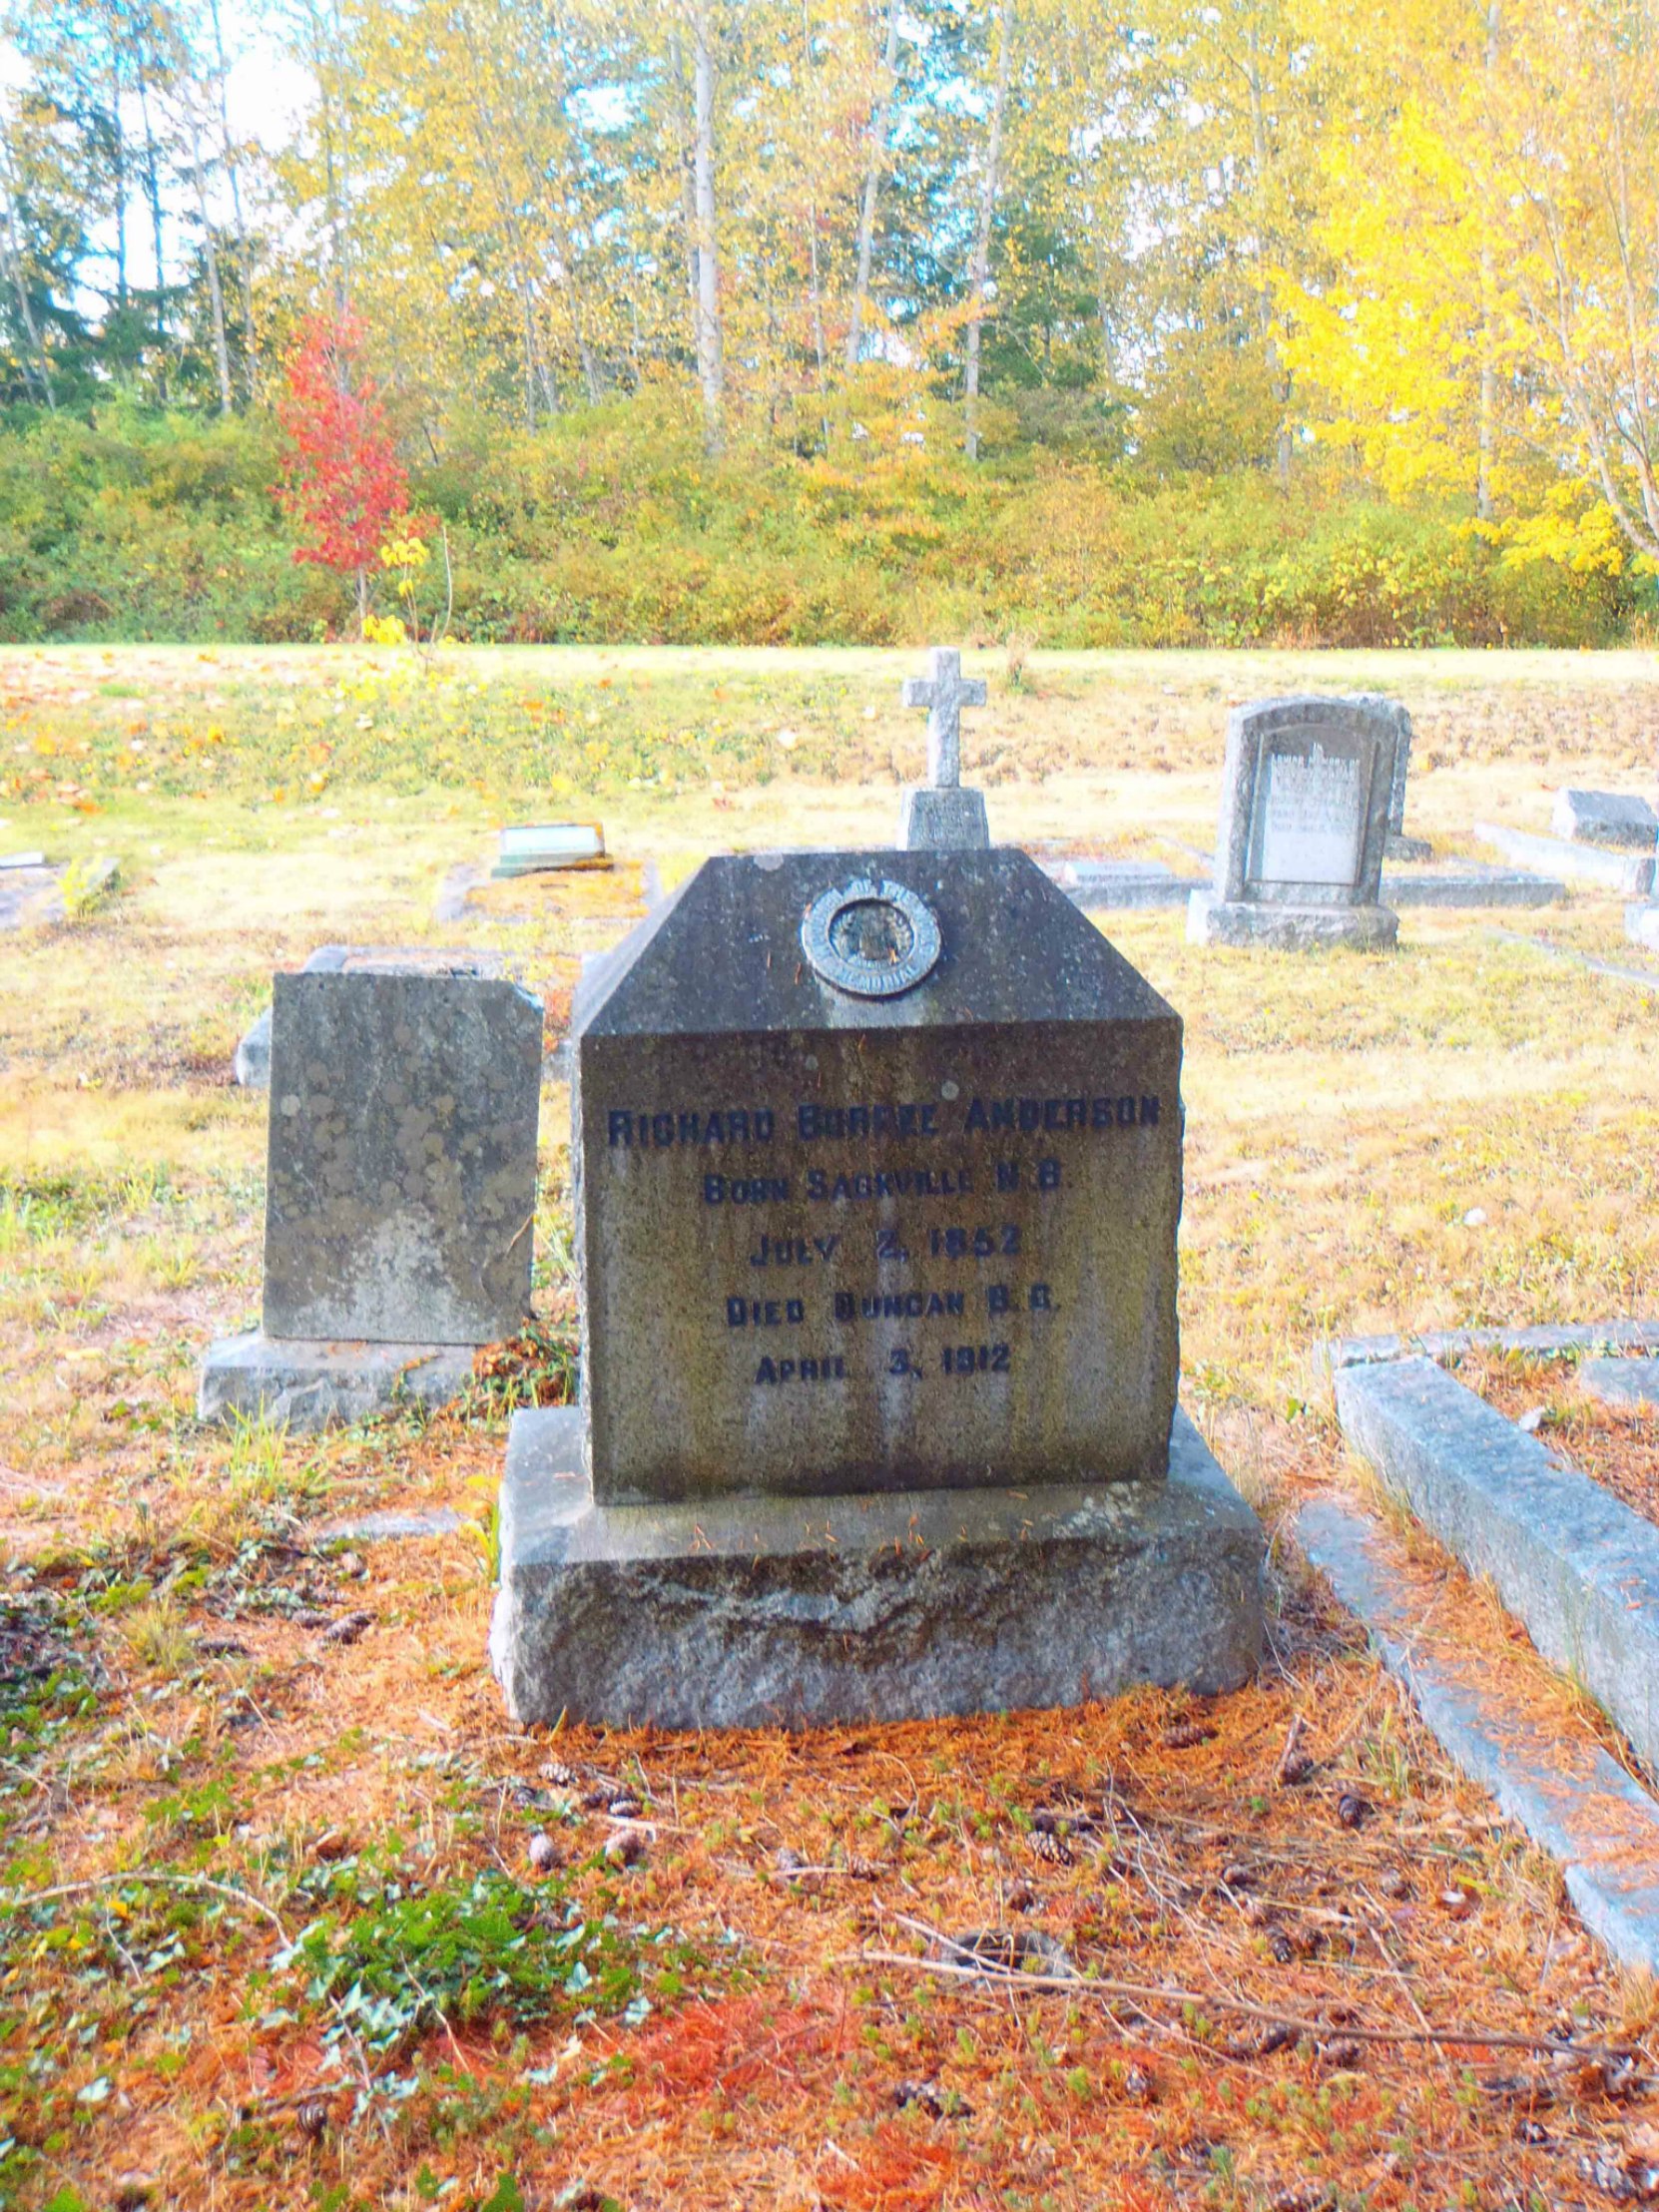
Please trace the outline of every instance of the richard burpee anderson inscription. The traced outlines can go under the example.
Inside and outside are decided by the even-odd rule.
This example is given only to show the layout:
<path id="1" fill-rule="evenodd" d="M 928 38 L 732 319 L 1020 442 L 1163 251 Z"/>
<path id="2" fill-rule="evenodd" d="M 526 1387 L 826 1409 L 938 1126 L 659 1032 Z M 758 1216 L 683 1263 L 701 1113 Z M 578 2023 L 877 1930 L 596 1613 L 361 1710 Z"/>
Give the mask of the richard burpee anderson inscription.
<path id="1" fill-rule="evenodd" d="M 695 1499 L 749 1489 L 791 1493 L 1160 1477 L 1166 1466 L 1176 1379 L 1175 1240 L 1181 1200 L 1180 1018 L 1021 853 L 789 855 L 708 865 L 588 1024 L 578 1050 L 579 1239 L 584 1277 L 584 1393 L 594 1497 L 600 1504 Z"/>

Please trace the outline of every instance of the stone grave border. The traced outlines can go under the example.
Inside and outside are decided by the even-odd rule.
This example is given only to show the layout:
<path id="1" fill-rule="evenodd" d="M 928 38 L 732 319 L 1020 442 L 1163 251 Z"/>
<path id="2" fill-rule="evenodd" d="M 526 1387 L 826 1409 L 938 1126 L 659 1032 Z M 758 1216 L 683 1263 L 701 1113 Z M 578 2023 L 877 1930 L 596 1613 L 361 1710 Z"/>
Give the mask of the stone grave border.
<path id="1" fill-rule="evenodd" d="M 1473 824 L 1473 836 L 1497 850 L 1516 867 L 1544 870 L 1552 875 L 1593 886 L 1613 895 L 1639 899 L 1654 897 L 1656 861 L 1653 855 L 1527 831 L 1482 820 Z"/>
<path id="2" fill-rule="evenodd" d="M 1566 1889 L 1583 1922 L 1621 1963 L 1639 1971 L 1659 1974 L 1659 1806 L 1601 1746 L 1587 1727 L 1547 1733 L 1501 1696 L 1501 1686 L 1489 1678 L 1477 1689 L 1439 1663 L 1420 1641 L 1425 1623 L 1403 1596 L 1390 1571 L 1389 1547 L 1374 1520 L 1333 1498 L 1308 1502 L 1298 1516 L 1297 1535 L 1308 1558 L 1327 1575 L 1338 1597 L 1362 1621 L 1380 1660 L 1411 1696 L 1425 1724 L 1455 1765 L 1489 1792 L 1502 1812 L 1561 1864 Z"/>
<path id="3" fill-rule="evenodd" d="M 1519 1329 L 1473 1329 L 1330 1340 L 1315 1348 L 1314 1364 L 1333 1381 L 1344 1436 L 1468 1572 L 1491 1578 L 1504 1604 L 1524 1621 L 1540 1654 L 1582 1685 L 1610 1715 L 1645 1762 L 1659 1763 L 1659 1530 L 1492 1408 L 1437 1364 L 1477 1348 L 1547 1357 L 1659 1352 L 1659 1323 L 1625 1318 L 1596 1323 Z M 1628 1966 L 1659 1972 L 1659 1805 L 1584 1731 L 1550 1739 L 1486 1687 L 1477 1690 L 1416 1648 L 1422 1624 L 1389 1571 L 1386 1542 L 1375 1519 L 1330 1496 L 1304 1506 L 1297 1521 L 1302 1548 L 1364 1624 L 1384 1666 L 1404 1684 L 1447 1755 L 1563 1866 L 1567 1889 L 1587 1925 Z M 1569 1746 L 1576 1756 L 1570 1773 L 1559 1754 Z"/>

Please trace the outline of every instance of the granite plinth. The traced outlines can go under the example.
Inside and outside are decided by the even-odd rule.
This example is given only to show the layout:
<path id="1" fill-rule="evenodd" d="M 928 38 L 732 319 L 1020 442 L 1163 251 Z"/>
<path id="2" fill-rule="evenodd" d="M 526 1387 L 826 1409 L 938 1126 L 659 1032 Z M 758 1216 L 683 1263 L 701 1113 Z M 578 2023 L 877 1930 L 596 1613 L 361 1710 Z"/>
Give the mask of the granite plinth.
<path id="1" fill-rule="evenodd" d="M 1551 830 L 1556 836 L 1651 855 L 1659 841 L 1659 817 L 1647 800 L 1637 795 L 1597 792 L 1568 788 L 1558 791 L 1552 813 Z"/>
<path id="2" fill-rule="evenodd" d="M 1605 1404 L 1622 1407 L 1645 1406 L 1659 1410 L 1659 1357 L 1608 1358 L 1598 1357 L 1581 1362 L 1578 1371 L 1578 1382 L 1587 1394 Z"/>
<path id="3" fill-rule="evenodd" d="M 768 852 L 712 859 L 615 954 L 581 1010 L 572 1105 L 589 1464 L 601 1503 L 690 1502 L 745 1490 L 779 1495 L 1027 1482 L 1141 1480 L 1164 1472 L 1177 1378 L 1176 1238 L 1181 1198 L 1180 1017 L 1022 853 L 1001 847 L 984 853 Z"/>
<path id="4" fill-rule="evenodd" d="M 1433 848 L 1430 840 L 1390 830 L 1384 839 L 1384 859 L 1399 862 L 1426 862 L 1433 857 Z"/>
<path id="5" fill-rule="evenodd" d="M 1624 916 L 1625 935 L 1629 941 L 1655 951 L 1659 951 L 1659 901 L 1627 905 Z"/>
<path id="6" fill-rule="evenodd" d="M 528 1310 L 542 1027 L 541 1003 L 514 984 L 463 974 L 413 974 L 399 965 L 360 971 L 279 973 L 275 980 L 263 1320 L 268 1337 L 477 1346 L 514 1333 Z"/>
<path id="7" fill-rule="evenodd" d="M 1191 943 L 1290 950 L 1337 946 L 1375 952 L 1391 948 L 1397 940 L 1397 916 L 1391 909 L 1372 904 L 1346 906 L 1294 905 L 1243 900 L 1221 900 L 1210 890 L 1194 890 L 1189 899 L 1187 935 Z"/>
<path id="8" fill-rule="evenodd" d="M 982 791 L 962 786 L 937 788 L 924 786 L 907 788 L 902 795 L 897 844 L 900 850 L 985 850 L 990 844 L 986 807 Z"/>
<path id="9" fill-rule="evenodd" d="M 1192 890 L 1203 886 L 1204 878 L 1177 875 L 1166 863 L 1142 860 L 1093 859 L 1078 857 L 1040 862 L 1049 876 L 1076 906 L 1085 912 L 1185 905 Z"/>
<path id="10" fill-rule="evenodd" d="M 276 1339 L 257 1331 L 213 1343 L 205 1357 L 199 1385 L 198 1416 L 204 1420 L 263 1419 L 300 1431 L 311 1431 L 415 1403 L 435 1407 L 451 1400 L 471 1379 L 473 1355 L 471 1347 Z"/>
<path id="11" fill-rule="evenodd" d="M 1148 1682 L 1211 1694 L 1238 1688 L 1253 1673 L 1260 1649 L 1262 1529 L 1182 1412 L 1176 1414 L 1166 1481 L 943 1492 L 927 1489 L 793 1498 L 736 1496 L 685 1506 L 597 1506 L 582 1466 L 578 1410 L 549 1407 L 514 1416 L 501 1495 L 501 1578 L 491 1629 L 491 1660 L 513 1718 L 523 1726 L 569 1718 L 605 1726 L 801 1726 L 1078 1704 Z"/>

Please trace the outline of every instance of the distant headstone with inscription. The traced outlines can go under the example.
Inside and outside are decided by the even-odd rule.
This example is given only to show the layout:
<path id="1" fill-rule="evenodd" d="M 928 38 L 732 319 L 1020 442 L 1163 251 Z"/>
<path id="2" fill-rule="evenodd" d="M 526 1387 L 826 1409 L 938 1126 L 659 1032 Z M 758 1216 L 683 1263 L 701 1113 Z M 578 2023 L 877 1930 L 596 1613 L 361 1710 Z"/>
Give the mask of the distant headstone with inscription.
<path id="1" fill-rule="evenodd" d="M 262 1416 L 305 1428 L 374 1411 L 402 1398 L 441 1402 L 467 1380 L 475 1348 L 516 1333 L 528 1311 L 542 1036 L 541 1003 L 515 984 L 457 970 L 465 956 L 449 955 L 449 972 L 419 972 L 397 962 L 276 975 L 274 986 L 263 1328 L 211 1346 L 198 1393 L 201 1417 Z"/>
<path id="2" fill-rule="evenodd" d="M 962 678 L 958 650 L 932 649 L 927 678 L 906 678 L 902 684 L 903 706 L 927 709 L 927 782 L 905 789 L 902 798 L 897 845 L 904 850 L 984 850 L 990 843 L 984 794 L 960 783 L 960 714 L 963 706 L 984 706 L 988 692 L 983 680 Z"/>
<path id="3" fill-rule="evenodd" d="M 711 859 L 612 956 L 575 1034 L 572 1150 L 582 1311 L 582 1403 L 519 1414 L 508 1444 L 492 1659 L 516 1718 L 696 1726 L 796 1723 L 1075 1702 L 1143 1680 L 1229 1688 L 1251 1671 L 1259 1632 L 1261 1531 L 1177 1406 L 1176 1240 L 1182 1189 L 1181 1019 L 1022 852 L 764 853 Z"/>
<path id="4" fill-rule="evenodd" d="M 1380 699 L 1293 697 L 1237 708 L 1229 718 L 1214 887 L 1190 896 L 1188 935 L 1194 942 L 1295 948 L 1338 943 L 1377 950 L 1394 944 L 1398 917 L 1379 901 L 1399 735 L 1398 709 Z"/>

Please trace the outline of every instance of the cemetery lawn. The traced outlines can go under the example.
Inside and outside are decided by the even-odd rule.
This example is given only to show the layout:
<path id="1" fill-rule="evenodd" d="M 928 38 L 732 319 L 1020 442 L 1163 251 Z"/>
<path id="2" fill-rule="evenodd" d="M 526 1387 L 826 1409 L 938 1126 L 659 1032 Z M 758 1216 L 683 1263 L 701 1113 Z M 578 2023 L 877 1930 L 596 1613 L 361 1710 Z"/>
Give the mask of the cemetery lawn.
<path id="1" fill-rule="evenodd" d="M 1582 1935 L 1555 1870 L 1454 1774 L 1289 1542 L 1289 1515 L 1317 1487 L 1366 1498 L 1308 1355 L 1324 1335 L 1659 1315 L 1659 993 L 1538 952 L 1530 938 L 1642 968 L 1610 898 L 1521 914 L 1405 909 L 1393 958 L 1197 952 L 1177 910 L 1102 915 L 1105 931 L 1186 1016 L 1183 1392 L 1274 1535 L 1270 1660 L 1251 1690 L 1208 1704 L 1156 1692 L 1075 1713 L 704 1739 L 514 1731 L 486 1671 L 493 1495 L 510 1403 L 568 1388 L 572 1327 L 563 1088 L 544 1096 L 535 1331 L 493 1356 L 458 1410 L 311 1438 L 203 1431 L 192 1415 L 201 1349 L 258 1315 L 265 1099 L 229 1086 L 231 1051 L 282 966 L 324 942 L 493 944 L 521 961 L 559 1031 L 582 953 L 614 940 L 639 896 L 637 867 L 493 886 L 476 915 L 435 923 L 438 884 L 507 819 L 602 817 L 614 851 L 676 881 L 714 847 L 885 841 L 922 741 L 895 694 L 915 655 L 543 650 L 441 654 L 81 648 L 0 653 L 0 849 L 123 860 L 119 893 L 63 926 L 0 940 L 0 2205 L 353 2206 L 744 2206 L 883 2212 L 939 2207 L 1603 2205 L 1659 2189 L 1656 2007 Z M 1193 874 L 1213 834 L 1225 705 L 1266 690 L 1386 688 L 1417 723 L 1406 828 L 1470 857 L 1476 819 L 1544 830 L 1556 785 L 1652 788 L 1659 674 L 1643 655 L 1037 655 L 1016 671 L 1001 652 L 966 657 L 992 684 L 963 749 L 1005 837 L 1165 860 Z M 1586 1414 L 1567 1374 L 1490 1363 L 1477 1378 L 1506 1412 L 1544 1403 L 1551 1439 L 1645 1512 L 1659 1495 L 1653 1418 Z M 1469 1659 L 1561 1726 L 1606 1728 L 1424 1538 L 1407 1546 Z M 325 1541 L 328 1522 L 380 1507 L 458 1515 L 460 1526 L 398 1542 Z M 928 1970 L 937 1936 L 1001 1929 L 976 1979 Z M 1310 1772 L 1281 1769 L 1299 1718 Z"/>

